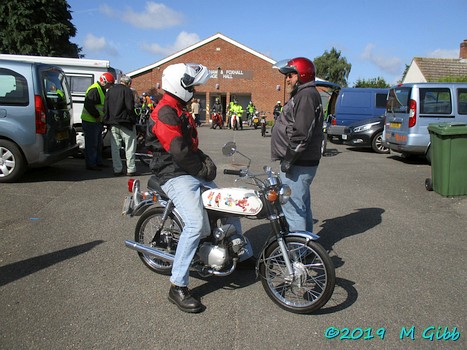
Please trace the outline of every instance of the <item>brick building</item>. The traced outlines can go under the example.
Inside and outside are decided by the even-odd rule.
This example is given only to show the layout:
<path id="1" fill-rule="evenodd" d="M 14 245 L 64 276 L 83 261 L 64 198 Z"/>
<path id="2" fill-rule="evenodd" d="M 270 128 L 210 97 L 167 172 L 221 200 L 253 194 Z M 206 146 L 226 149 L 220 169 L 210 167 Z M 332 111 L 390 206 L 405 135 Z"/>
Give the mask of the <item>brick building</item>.
<path id="1" fill-rule="evenodd" d="M 164 69 L 170 64 L 192 62 L 206 65 L 211 73 L 211 77 L 205 85 L 198 86 L 194 97 L 200 99 L 201 106 L 208 112 L 213 104 L 216 97 L 220 97 L 225 111 L 225 107 L 234 96 L 245 109 L 250 99 L 254 103 L 258 111 L 267 111 L 267 119 L 271 121 L 273 108 L 277 101 L 283 102 L 287 97 L 284 87 L 284 76 L 276 69 L 272 68 L 274 60 L 225 36 L 221 32 L 157 62 L 126 74 L 134 80 L 132 86 L 141 94 L 152 89 L 158 93 L 164 93 L 161 89 L 161 76 Z M 200 118 L 209 122 L 209 113 L 207 112 Z"/>

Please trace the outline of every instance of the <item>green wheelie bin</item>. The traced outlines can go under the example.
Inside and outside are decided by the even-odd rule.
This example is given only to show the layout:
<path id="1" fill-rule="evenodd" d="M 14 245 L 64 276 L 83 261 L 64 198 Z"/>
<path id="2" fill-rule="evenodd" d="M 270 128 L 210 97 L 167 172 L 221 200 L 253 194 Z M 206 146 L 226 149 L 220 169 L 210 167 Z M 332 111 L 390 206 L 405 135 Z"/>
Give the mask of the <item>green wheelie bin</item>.
<path id="1" fill-rule="evenodd" d="M 431 148 L 431 170 L 432 178 L 425 181 L 425 185 L 428 190 L 432 189 L 439 194 L 443 196 L 460 196 L 467 195 L 467 124 L 463 123 L 452 123 L 446 122 L 444 123 L 436 123 L 428 125 L 428 130 L 430 134 Z"/>

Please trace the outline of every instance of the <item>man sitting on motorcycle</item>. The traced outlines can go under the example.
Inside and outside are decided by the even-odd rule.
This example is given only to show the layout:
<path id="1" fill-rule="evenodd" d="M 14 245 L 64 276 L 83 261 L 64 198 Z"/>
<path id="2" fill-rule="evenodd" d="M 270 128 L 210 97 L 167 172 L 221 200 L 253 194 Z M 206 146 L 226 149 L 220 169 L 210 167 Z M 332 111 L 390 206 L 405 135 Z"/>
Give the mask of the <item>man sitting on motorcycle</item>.
<path id="1" fill-rule="evenodd" d="M 223 107 L 220 101 L 220 97 L 216 97 L 215 102 L 212 108 L 211 107 L 212 122 L 211 129 L 215 129 L 218 125 L 221 129 L 223 125 Z M 218 120 L 214 120 L 214 118 L 219 118 Z"/>
<path id="2" fill-rule="evenodd" d="M 200 239 L 209 235 L 210 227 L 206 211 L 204 209 L 201 193 L 202 186 L 217 187 L 213 181 L 216 176 L 216 167 L 210 157 L 202 152 L 199 148 L 198 134 L 195 122 L 186 109 L 186 105 L 193 97 L 195 90 L 195 86 L 204 84 L 209 77 L 209 70 L 204 65 L 179 63 L 167 67 L 162 73 L 162 89 L 166 92 L 152 113 L 148 125 L 146 142 L 153 149 L 153 157 L 150 166 L 153 173 L 162 188 L 173 201 L 181 215 L 184 225 L 176 251 L 170 280 L 171 284 L 168 299 L 182 311 L 194 313 L 202 311 L 203 307 L 200 301 L 193 296 L 188 288 L 190 265 L 196 252 Z M 237 218 L 232 224 L 241 232 L 240 220 Z M 252 251 L 251 247 L 245 251 L 250 253 L 241 258 L 242 261 L 251 256 Z"/>
<path id="3" fill-rule="evenodd" d="M 251 126 L 252 124 L 252 120 L 255 114 L 256 110 L 256 108 L 252 101 L 249 101 L 249 105 L 248 103 L 246 110 L 247 108 L 247 115 L 248 125 Z"/>

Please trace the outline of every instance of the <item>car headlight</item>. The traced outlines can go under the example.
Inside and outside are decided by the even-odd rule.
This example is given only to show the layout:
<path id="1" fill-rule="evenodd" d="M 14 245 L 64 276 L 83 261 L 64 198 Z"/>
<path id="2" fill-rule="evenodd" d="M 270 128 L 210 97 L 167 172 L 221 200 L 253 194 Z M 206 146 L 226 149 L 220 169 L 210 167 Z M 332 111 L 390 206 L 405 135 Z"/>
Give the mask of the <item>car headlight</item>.
<path id="1" fill-rule="evenodd" d="M 279 194 L 279 199 L 281 204 L 284 204 L 288 202 L 290 198 L 291 194 L 291 188 L 287 185 L 283 184 L 280 189 Z"/>
<path id="2" fill-rule="evenodd" d="M 379 122 L 375 122 L 377 123 L 371 123 L 363 125 L 353 128 L 353 132 L 357 133 L 358 132 L 362 132 L 371 129 L 372 126 L 375 125 L 379 124 Z"/>

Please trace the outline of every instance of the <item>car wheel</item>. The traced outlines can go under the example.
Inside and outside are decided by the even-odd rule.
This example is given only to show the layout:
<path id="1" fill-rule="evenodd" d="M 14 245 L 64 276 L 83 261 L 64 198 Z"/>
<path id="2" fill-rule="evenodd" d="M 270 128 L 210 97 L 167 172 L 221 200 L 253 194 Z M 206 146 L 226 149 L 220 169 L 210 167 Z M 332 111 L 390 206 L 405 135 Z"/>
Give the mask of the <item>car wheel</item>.
<path id="1" fill-rule="evenodd" d="M 377 153 L 386 154 L 390 152 L 389 148 L 387 148 L 383 145 L 382 140 L 382 132 L 378 132 L 372 140 L 372 149 Z"/>
<path id="2" fill-rule="evenodd" d="M 22 154 L 17 145 L 10 141 L 6 140 L 0 140 L 0 182 L 13 182 L 20 178 L 23 174 L 26 169 L 26 162 Z"/>

